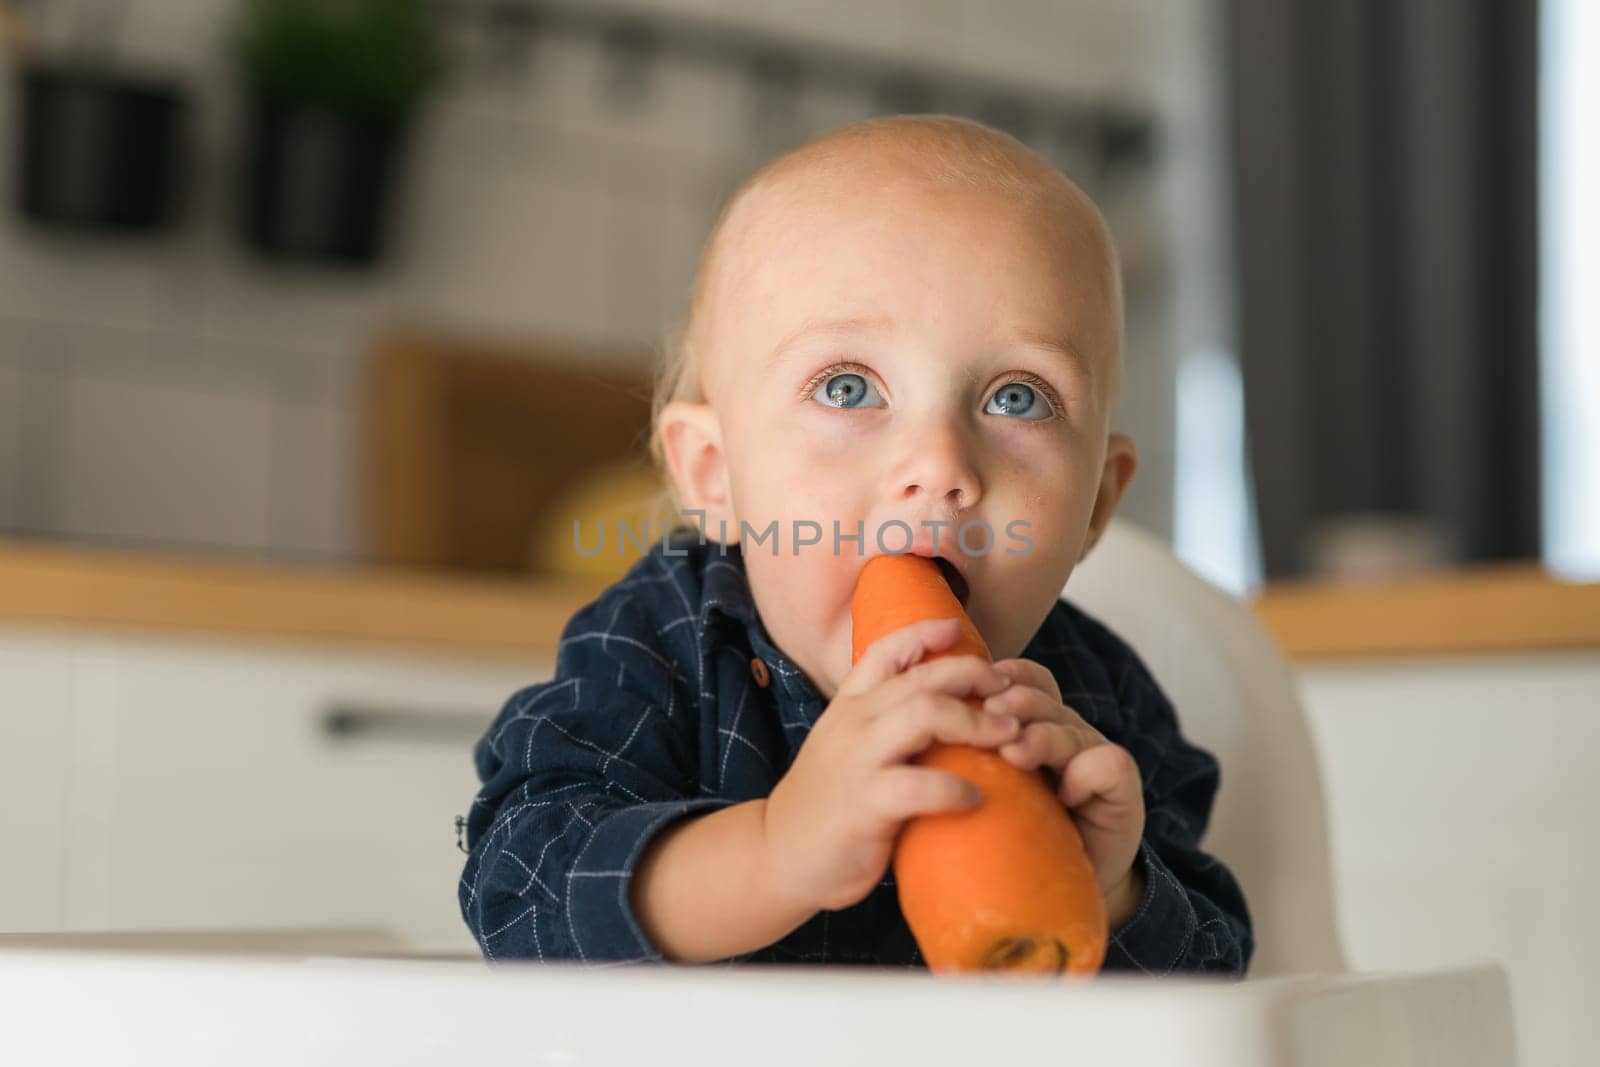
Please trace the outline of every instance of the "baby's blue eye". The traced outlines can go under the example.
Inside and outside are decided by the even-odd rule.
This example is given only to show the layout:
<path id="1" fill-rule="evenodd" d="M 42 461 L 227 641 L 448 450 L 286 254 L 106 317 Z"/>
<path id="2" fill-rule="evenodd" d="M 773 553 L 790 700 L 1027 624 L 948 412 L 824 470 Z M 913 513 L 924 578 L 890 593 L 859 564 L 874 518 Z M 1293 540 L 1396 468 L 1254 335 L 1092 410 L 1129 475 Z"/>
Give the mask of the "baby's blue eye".
<path id="1" fill-rule="evenodd" d="M 1031 387 L 1021 382 L 1013 382 L 1001 387 L 991 399 L 985 409 L 986 413 L 1010 415 L 1027 420 L 1044 420 L 1051 416 L 1051 405 Z"/>
<path id="2" fill-rule="evenodd" d="M 848 409 L 880 405 L 863 403 L 863 398 L 878 395 L 866 378 L 859 374 L 846 372 L 831 376 L 819 386 L 812 397 L 820 399 L 830 406 Z"/>

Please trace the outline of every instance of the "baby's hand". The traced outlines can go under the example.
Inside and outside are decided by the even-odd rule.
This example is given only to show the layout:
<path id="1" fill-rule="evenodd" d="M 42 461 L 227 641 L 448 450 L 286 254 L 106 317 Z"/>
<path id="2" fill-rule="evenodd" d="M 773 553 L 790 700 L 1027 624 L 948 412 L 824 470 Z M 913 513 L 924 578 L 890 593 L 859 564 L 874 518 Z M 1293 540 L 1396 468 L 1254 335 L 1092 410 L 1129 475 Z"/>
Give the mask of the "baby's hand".
<path id="1" fill-rule="evenodd" d="M 1060 798 L 1068 808 L 1079 831 L 1115 928 L 1142 896 L 1142 889 L 1131 876 L 1143 832 L 1145 818 L 1141 776 L 1136 762 L 1126 749 L 1109 741 L 1063 702 L 1054 675 L 1040 663 L 1021 658 L 997 661 L 994 666 L 1018 684 L 985 699 L 987 713 L 1016 717 L 1025 724 L 1019 737 L 999 748 L 1000 755 L 1019 768 L 1051 767 Z"/>
<path id="2" fill-rule="evenodd" d="M 792 765 L 767 799 L 765 817 L 767 854 L 775 883 L 813 909 L 840 909 L 864 899 L 884 876 L 896 834 L 908 818 L 927 813 L 971 809 L 981 800 L 977 788 L 956 775 L 908 763 L 935 741 L 995 748 L 1019 735 L 1020 720 L 1010 715 L 987 714 L 968 705 L 963 697 L 987 697 L 1008 688 L 1011 681 L 983 658 L 963 654 L 922 663 L 926 655 L 953 646 L 961 631 L 957 619 L 936 619 L 914 623 L 884 636 L 864 652 L 816 723 Z"/>

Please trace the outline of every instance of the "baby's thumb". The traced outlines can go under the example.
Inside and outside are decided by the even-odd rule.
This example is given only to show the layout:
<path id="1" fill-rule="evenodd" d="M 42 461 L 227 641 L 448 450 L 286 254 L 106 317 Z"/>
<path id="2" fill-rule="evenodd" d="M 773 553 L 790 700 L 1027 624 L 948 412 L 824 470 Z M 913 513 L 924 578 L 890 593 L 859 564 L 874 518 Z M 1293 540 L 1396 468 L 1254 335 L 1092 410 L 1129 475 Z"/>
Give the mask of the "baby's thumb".
<path id="1" fill-rule="evenodd" d="M 953 646 L 962 632 L 961 620 L 954 617 L 920 620 L 886 634 L 867 648 L 840 686 L 839 695 L 854 695 L 868 691 L 934 653 Z"/>

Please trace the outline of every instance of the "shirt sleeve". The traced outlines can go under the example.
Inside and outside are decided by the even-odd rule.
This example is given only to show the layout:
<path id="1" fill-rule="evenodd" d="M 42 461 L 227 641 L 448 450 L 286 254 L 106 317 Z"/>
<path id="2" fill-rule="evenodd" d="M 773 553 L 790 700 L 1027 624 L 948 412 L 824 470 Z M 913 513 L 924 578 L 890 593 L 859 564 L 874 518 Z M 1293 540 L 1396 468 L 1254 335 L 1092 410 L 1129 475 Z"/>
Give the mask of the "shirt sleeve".
<path id="1" fill-rule="evenodd" d="M 1117 740 L 1134 755 L 1143 779 L 1147 823 L 1134 868 L 1144 876 L 1144 895 L 1132 918 L 1111 933 L 1104 968 L 1163 976 L 1178 972 L 1204 972 L 1243 978 L 1253 950 L 1252 930 L 1243 891 L 1229 869 L 1199 847 L 1221 778 L 1217 759 L 1182 736 L 1172 707 L 1137 656 L 1128 649 L 1117 699 L 1124 718 L 1124 736 Z"/>
<path id="2" fill-rule="evenodd" d="M 726 805 L 726 799 L 699 796 L 693 710 L 671 661 L 642 625 L 616 625 L 636 606 L 598 602 L 577 614 L 564 630 L 554 678 L 513 694 L 474 752 L 481 784 L 466 823 L 468 858 L 457 890 L 463 916 L 486 957 L 603 961 L 658 960 L 663 956 L 645 934 L 629 901 L 632 876 L 648 842 L 674 819 Z"/>

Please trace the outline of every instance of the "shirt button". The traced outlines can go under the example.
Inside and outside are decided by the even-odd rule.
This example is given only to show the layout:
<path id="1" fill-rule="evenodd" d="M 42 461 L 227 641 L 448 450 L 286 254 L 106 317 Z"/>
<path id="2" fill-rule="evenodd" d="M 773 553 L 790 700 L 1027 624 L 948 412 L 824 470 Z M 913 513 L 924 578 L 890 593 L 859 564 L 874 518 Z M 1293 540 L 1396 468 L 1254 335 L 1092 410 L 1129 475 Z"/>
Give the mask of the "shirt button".
<path id="1" fill-rule="evenodd" d="M 770 684 L 770 675 L 766 664 L 758 657 L 753 657 L 750 662 L 751 673 L 758 687 L 765 688 Z"/>

